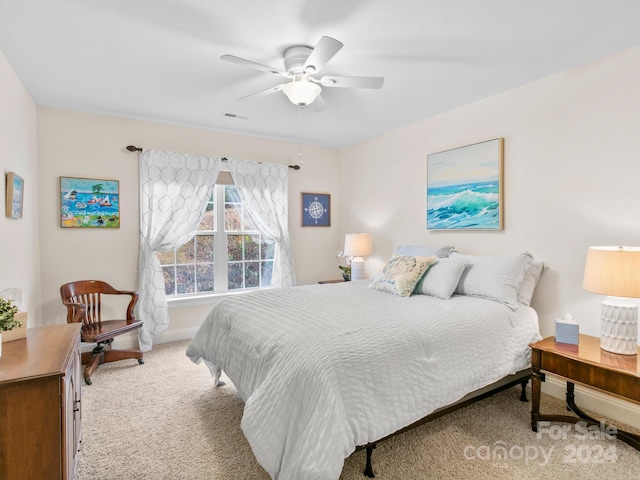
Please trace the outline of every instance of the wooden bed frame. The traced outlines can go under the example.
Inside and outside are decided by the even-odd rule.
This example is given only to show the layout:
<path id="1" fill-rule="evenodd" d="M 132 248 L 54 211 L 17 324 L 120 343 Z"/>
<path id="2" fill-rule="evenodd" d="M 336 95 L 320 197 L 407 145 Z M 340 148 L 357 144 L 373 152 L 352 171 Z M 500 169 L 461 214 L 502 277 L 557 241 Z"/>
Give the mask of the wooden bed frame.
<path id="1" fill-rule="evenodd" d="M 509 375 L 494 383 L 470 393 L 463 397 L 455 403 L 440 408 L 423 418 L 391 434 L 380 439 L 365 445 L 357 446 L 354 452 L 365 449 L 366 451 L 366 462 L 364 472 L 364 476 L 371 478 L 375 477 L 372 467 L 371 458 L 373 450 L 381 442 L 402 433 L 447 414 L 519 384 L 521 384 L 522 389 L 520 400 L 524 402 L 528 401 L 526 395 L 526 386 L 529 380 L 532 376 L 532 371 L 530 367 L 510 375 Z"/>

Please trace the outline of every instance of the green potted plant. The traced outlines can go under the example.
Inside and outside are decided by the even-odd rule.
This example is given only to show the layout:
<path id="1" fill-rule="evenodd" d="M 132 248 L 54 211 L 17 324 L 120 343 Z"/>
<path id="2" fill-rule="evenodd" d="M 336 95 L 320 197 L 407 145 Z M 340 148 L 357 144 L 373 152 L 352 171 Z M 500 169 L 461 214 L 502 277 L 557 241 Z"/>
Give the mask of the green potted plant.
<path id="1" fill-rule="evenodd" d="M 350 258 L 347 258 L 346 263 L 347 261 L 347 266 L 338 266 L 342 273 L 342 276 L 345 281 L 350 281 L 351 279 L 351 265 Z M 336 256 L 339 258 L 345 257 L 344 253 L 342 251 L 338 251 Z"/>
<path id="2" fill-rule="evenodd" d="M 11 299 L 0 298 L 0 357 L 2 353 L 2 332 L 9 331 L 22 326 L 22 321 L 15 318 L 18 308 Z"/>

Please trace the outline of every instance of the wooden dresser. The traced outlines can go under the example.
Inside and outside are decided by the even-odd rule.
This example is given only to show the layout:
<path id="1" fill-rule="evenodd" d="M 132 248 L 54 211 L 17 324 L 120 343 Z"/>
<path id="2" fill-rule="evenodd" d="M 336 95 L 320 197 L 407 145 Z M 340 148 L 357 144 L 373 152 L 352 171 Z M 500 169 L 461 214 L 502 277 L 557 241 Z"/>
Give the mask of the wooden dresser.
<path id="1" fill-rule="evenodd" d="M 80 324 L 65 324 L 27 329 L 27 338 L 4 343 L 0 360 L 0 479 L 74 479 L 77 455 L 81 438 L 81 390 L 82 374 L 80 360 Z"/>

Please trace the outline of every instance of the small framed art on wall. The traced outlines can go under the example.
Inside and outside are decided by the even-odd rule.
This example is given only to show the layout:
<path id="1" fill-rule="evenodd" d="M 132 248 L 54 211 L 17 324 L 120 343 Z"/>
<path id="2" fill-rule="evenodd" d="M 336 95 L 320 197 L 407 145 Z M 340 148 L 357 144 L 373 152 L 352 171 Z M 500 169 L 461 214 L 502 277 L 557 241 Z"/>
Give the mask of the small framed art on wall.
<path id="1" fill-rule="evenodd" d="M 60 177 L 60 227 L 65 228 L 120 228 L 120 209 L 119 180 L 92 179 L 69 177 Z"/>
<path id="2" fill-rule="evenodd" d="M 6 176 L 6 206 L 5 213 L 7 217 L 17 219 L 22 218 L 23 214 L 24 184 L 24 180 L 13 172 L 8 172 Z"/>
<path id="3" fill-rule="evenodd" d="M 314 226 L 318 227 L 323 226 L 330 226 L 330 218 L 331 214 L 330 209 L 330 194 L 316 193 L 301 193 L 301 226 Z"/>

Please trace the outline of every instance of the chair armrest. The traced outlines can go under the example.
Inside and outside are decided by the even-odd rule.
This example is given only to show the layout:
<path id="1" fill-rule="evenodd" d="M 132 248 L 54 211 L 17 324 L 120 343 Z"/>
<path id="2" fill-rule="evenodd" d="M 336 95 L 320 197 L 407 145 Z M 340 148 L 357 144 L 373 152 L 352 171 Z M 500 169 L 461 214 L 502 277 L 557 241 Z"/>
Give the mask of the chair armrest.
<path id="1" fill-rule="evenodd" d="M 85 316 L 86 310 L 86 306 L 80 303 L 66 302 L 62 302 L 67 308 L 67 323 L 82 323 Z"/>
<path id="2" fill-rule="evenodd" d="M 118 294 L 131 296 L 131 299 L 128 305 L 127 310 L 126 316 L 127 324 L 130 324 L 136 321 L 134 314 L 134 309 L 140 295 L 135 291 L 128 291 L 118 290 L 114 293 Z"/>

